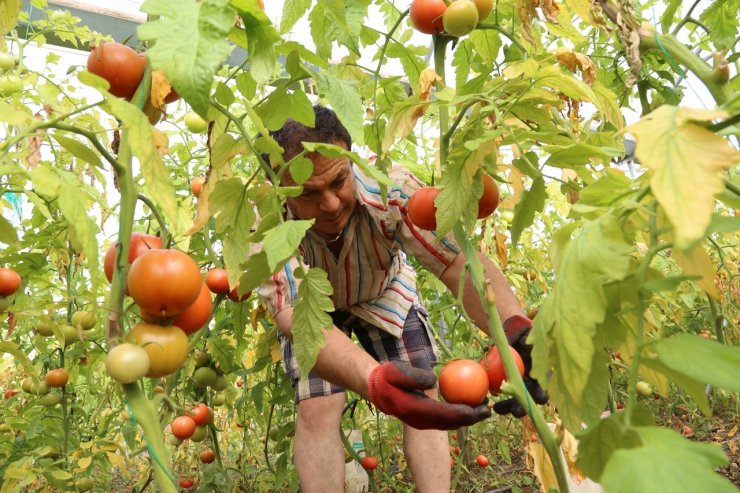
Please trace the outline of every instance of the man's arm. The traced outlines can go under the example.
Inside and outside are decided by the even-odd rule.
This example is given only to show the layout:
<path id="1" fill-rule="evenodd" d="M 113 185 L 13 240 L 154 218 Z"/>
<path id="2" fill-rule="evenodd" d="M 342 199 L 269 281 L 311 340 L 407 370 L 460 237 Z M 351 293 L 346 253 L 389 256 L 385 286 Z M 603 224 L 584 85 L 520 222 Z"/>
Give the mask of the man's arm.
<path id="1" fill-rule="evenodd" d="M 489 258 L 478 252 L 479 258 L 485 269 L 485 278 L 490 281 L 496 300 L 496 307 L 500 318 L 503 322 L 516 315 L 525 316 L 525 312 L 519 303 L 502 273 Z M 465 310 L 476 325 L 490 335 L 490 328 L 488 322 L 488 316 L 474 287 L 469 273 L 467 272 L 462 299 Z M 461 252 L 441 275 L 440 279 L 456 297 L 459 292 L 460 276 L 464 269 L 466 262 L 466 257 Z"/>

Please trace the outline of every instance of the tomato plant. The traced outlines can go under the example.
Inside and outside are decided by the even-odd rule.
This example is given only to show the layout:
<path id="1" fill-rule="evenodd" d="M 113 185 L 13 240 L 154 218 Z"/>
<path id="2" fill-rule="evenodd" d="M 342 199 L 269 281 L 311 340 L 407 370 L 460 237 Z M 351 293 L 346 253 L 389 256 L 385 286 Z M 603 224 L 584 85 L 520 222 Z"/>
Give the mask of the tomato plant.
<path id="1" fill-rule="evenodd" d="M 129 47 L 118 43 L 104 43 L 93 48 L 87 60 L 87 70 L 107 80 L 110 85 L 109 92 L 115 96 L 130 99 L 136 90 L 143 76 L 146 59 Z"/>
<path id="2" fill-rule="evenodd" d="M 413 0 L 410 9 L 410 16 L 411 22 L 415 29 L 426 34 L 440 34 L 443 30 L 442 16 L 447 7 L 444 0 Z"/>
<path id="3" fill-rule="evenodd" d="M 477 6 L 470 0 L 456 0 L 448 6 L 443 15 L 443 21 L 444 31 L 448 34 L 458 37 L 464 36 L 470 33 L 476 26 L 479 20 Z"/>
<path id="4" fill-rule="evenodd" d="M 361 464 L 364 469 L 368 471 L 374 470 L 378 467 L 379 463 L 377 457 L 373 456 L 366 456 L 361 458 Z"/>
<path id="5" fill-rule="evenodd" d="M 66 385 L 69 379 L 69 375 L 68 371 L 64 368 L 57 368 L 59 369 L 50 370 L 45 376 L 45 381 L 49 387 L 62 387 Z"/>
<path id="6" fill-rule="evenodd" d="M 202 463 L 209 464 L 215 461 L 215 456 L 216 458 L 214 451 L 210 449 L 209 449 L 202 451 L 199 455 L 199 457 Z"/>
<path id="7" fill-rule="evenodd" d="M 228 281 L 228 276 L 226 270 L 222 268 L 213 268 L 208 271 L 206 275 L 205 281 L 209 289 L 215 294 L 226 294 L 230 292 Z"/>
<path id="8" fill-rule="evenodd" d="M 505 370 L 499 354 L 498 347 L 492 346 L 480 363 L 486 371 L 488 382 L 490 392 L 495 395 L 500 393 L 501 385 L 506 378 Z M 524 364 L 522 359 L 518 352 L 513 347 L 509 346 L 510 351 L 519 371 L 520 375 L 524 376 Z"/>
<path id="9" fill-rule="evenodd" d="M 424 187 L 415 191 L 409 200 L 407 206 L 408 216 L 412 223 L 421 229 L 432 230 L 436 230 L 436 212 L 435 199 L 439 193 L 439 189 L 432 187 Z"/>
<path id="10" fill-rule="evenodd" d="M 128 275 L 128 286 L 132 297 L 142 310 L 156 316 L 164 317 L 171 317 L 180 314 L 195 302 L 201 292 L 202 280 L 199 268 L 190 256 L 180 251 L 169 249 L 165 250 L 152 250 L 145 252 L 132 263 Z"/>
<path id="11" fill-rule="evenodd" d="M 188 353 L 188 336 L 177 326 L 162 326 L 145 323 L 138 323 L 126 335 L 126 340 L 143 348 L 149 356 L 149 369 L 145 376 L 152 378 L 167 376 L 178 370 L 186 360 Z"/>
<path id="12" fill-rule="evenodd" d="M 488 380 L 486 372 L 482 365 L 475 361 L 466 359 L 457 359 L 449 362 L 443 367 L 438 379 L 440 392 L 446 401 L 450 403 L 461 404 L 466 404 L 472 406 L 480 404 L 485 397 L 488 391 Z"/>
<path id="13" fill-rule="evenodd" d="M 123 343 L 115 346 L 109 350 L 106 359 L 106 371 L 114 380 L 125 384 L 134 382 L 142 378 L 149 373 L 150 362 L 147 350 L 135 344 L 127 343 Z"/>
<path id="14" fill-rule="evenodd" d="M 196 424 L 193 419 L 189 416 L 179 416 L 174 419 L 170 425 L 172 433 L 174 436 L 182 440 L 190 438 L 194 433 L 196 428 Z"/>
<path id="15" fill-rule="evenodd" d="M 482 174 L 483 192 L 478 203 L 478 219 L 482 219 L 491 215 L 495 211 L 499 204 L 499 198 L 500 196 L 498 187 L 493 179 L 487 174 Z"/>
<path id="16" fill-rule="evenodd" d="M 8 296 L 13 294 L 20 288 L 21 282 L 21 277 L 13 270 L 9 268 L 0 268 L 0 296 Z"/>

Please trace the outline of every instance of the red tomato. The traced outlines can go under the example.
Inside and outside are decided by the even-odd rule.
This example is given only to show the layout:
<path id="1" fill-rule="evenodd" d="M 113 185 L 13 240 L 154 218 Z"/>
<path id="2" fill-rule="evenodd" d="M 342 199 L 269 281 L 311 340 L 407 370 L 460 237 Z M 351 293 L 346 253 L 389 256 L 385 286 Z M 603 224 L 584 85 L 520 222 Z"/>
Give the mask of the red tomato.
<path id="1" fill-rule="evenodd" d="M 361 464 L 364 469 L 369 471 L 373 470 L 377 468 L 379 463 L 378 459 L 374 456 L 366 456 L 361 459 Z"/>
<path id="2" fill-rule="evenodd" d="M 203 187 L 205 182 L 205 177 L 200 176 L 191 180 L 190 186 L 191 192 L 196 198 L 200 196 Z"/>
<path id="3" fill-rule="evenodd" d="M 20 288 L 21 282 L 21 277 L 13 270 L 9 268 L 0 268 L 0 296 L 8 296 L 13 294 Z"/>
<path id="4" fill-rule="evenodd" d="M 194 480 L 192 479 L 181 479 L 179 483 L 181 487 L 186 489 L 192 487 L 194 484 Z"/>
<path id="5" fill-rule="evenodd" d="M 8 388 L 4 390 L 4 397 L 5 399 L 9 399 L 18 393 L 17 392 L 15 389 L 13 389 Z"/>
<path id="6" fill-rule="evenodd" d="M 49 371 L 45 376 L 45 381 L 49 387 L 62 387 L 66 385 L 69 379 L 68 371 L 64 368 L 59 368 Z"/>
<path id="7" fill-rule="evenodd" d="M 228 282 L 228 278 L 227 271 L 222 268 L 214 268 L 207 272 L 205 281 L 209 289 L 215 294 L 227 294 L 230 290 Z"/>
<path id="8" fill-rule="evenodd" d="M 198 405 L 191 411 L 192 417 L 197 426 L 204 426 L 209 424 L 213 422 L 214 415 L 212 411 L 206 404 L 202 403 Z"/>
<path id="9" fill-rule="evenodd" d="M 209 449 L 202 451 L 199 456 L 201 462 L 206 463 L 206 464 L 211 463 L 215 461 L 215 454 L 213 450 Z"/>
<path id="10" fill-rule="evenodd" d="M 476 463 L 481 467 L 485 467 L 489 465 L 489 459 L 484 455 L 481 454 L 476 457 Z"/>
<path id="11" fill-rule="evenodd" d="M 446 364 L 440 373 L 439 378 L 439 388 L 442 395 L 447 402 L 452 403 L 473 406 L 480 404 L 486 396 L 489 387 L 486 371 L 480 363 L 467 359 L 457 359 Z"/>
<path id="12" fill-rule="evenodd" d="M 182 440 L 190 438 L 194 433 L 196 428 L 196 424 L 192 418 L 188 416 L 179 416 L 172 421 L 171 425 L 171 430 L 173 435 L 178 438 Z"/>
<path id="13" fill-rule="evenodd" d="M 410 10 L 410 16 L 411 22 L 415 29 L 426 34 L 438 34 L 444 31 L 442 18 L 447 6 L 443 0 L 414 0 L 411 5 Z"/>
<path id="14" fill-rule="evenodd" d="M 249 298 L 251 294 L 251 291 L 248 291 L 243 294 L 239 298 L 238 290 L 239 286 L 237 282 L 237 285 L 230 291 L 228 295 L 229 299 L 230 299 L 235 302 L 240 302 L 245 300 Z"/>
<path id="15" fill-rule="evenodd" d="M 109 92 L 115 96 L 130 99 L 136 90 L 143 76 L 146 63 L 146 58 L 127 46 L 117 43 L 105 43 L 92 49 L 87 61 L 87 70 L 107 80 L 110 85 Z"/>
<path id="16" fill-rule="evenodd" d="M 202 280 L 199 268 L 193 259 L 189 255 L 177 250 L 167 249 L 165 250 L 151 250 L 144 253 L 132 263 L 128 275 L 128 285 L 132 297 L 142 310 L 156 316 L 164 318 L 175 316 L 183 312 L 196 301 L 201 291 Z"/>
<path id="17" fill-rule="evenodd" d="M 481 360 L 481 364 L 484 368 L 487 374 L 490 392 L 495 395 L 500 392 L 501 384 L 506 378 L 505 370 L 499 354 L 498 348 L 494 345 L 488 352 L 485 358 Z M 510 347 L 509 348 L 519 371 L 520 375 L 524 376 L 524 364 L 518 352 L 514 348 Z"/>
<path id="18" fill-rule="evenodd" d="M 191 334 L 199 330 L 210 320 L 212 309 L 212 303 L 211 294 L 205 283 L 203 283 L 198 297 L 194 303 L 183 312 L 174 320 L 173 325 L 179 327 L 187 334 Z"/>
<path id="19" fill-rule="evenodd" d="M 154 235 L 133 232 L 131 236 L 128 259 L 130 264 L 143 253 L 149 250 L 162 248 L 162 239 Z M 112 279 L 117 243 L 115 242 L 107 249 L 104 261 L 104 271 L 107 279 L 110 283 Z"/>
<path id="20" fill-rule="evenodd" d="M 478 204 L 478 219 L 482 219 L 491 215 L 495 211 L 498 206 L 500 197 L 499 190 L 494 180 L 487 174 L 482 174 L 483 192 Z"/>
<path id="21" fill-rule="evenodd" d="M 410 198 L 407 205 L 408 216 L 412 223 L 418 227 L 425 230 L 436 230 L 436 208 L 434 201 L 439 193 L 439 189 L 432 187 L 424 187 L 417 190 Z"/>

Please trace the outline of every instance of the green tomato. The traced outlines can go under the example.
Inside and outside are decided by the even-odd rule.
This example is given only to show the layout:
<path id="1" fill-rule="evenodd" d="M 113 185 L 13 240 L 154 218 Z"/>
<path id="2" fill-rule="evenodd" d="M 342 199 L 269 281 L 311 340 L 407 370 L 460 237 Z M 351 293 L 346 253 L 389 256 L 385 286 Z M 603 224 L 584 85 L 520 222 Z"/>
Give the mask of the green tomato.
<path id="1" fill-rule="evenodd" d="M 46 337 L 53 336 L 54 334 L 52 327 L 54 322 L 44 316 L 38 323 L 36 327 L 36 332 L 40 335 Z"/>
<path id="2" fill-rule="evenodd" d="M 9 296 L 0 296 L 0 313 L 4 312 L 12 305 L 13 301 L 13 297 Z"/>
<path id="3" fill-rule="evenodd" d="M 169 442 L 174 446 L 178 446 L 183 443 L 183 440 L 173 435 L 170 435 L 169 438 Z"/>
<path id="4" fill-rule="evenodd" d="M 193 382 L 196 387 L 203 388 L 214 385 L 217 380 L 218 376 L 215 370 L 209 367 L 198 367 L 193 374 Z"/>
<path id="5" fill-rule="evenodd" d="M 228 381 L 224 375 L 218 375 L 214 382 L 210 385 L 212 389 L 216 390 L 217 391 L 221 391 L 226 389 L 228 385 Z"/>
<path id="6" fill-rule="evenodd" d="M 94 311 L 84 311 L 78 311 L 73 313 L 71 317 L 71 322 L 74 327 L 79 327 L 83 330 L 89 330 L 95 327 L 97 321 Z"/>
<path id="7" fill-rule="evenodd" d="M 208 430 L 207 426 L 197 426 L 195 431 L 194 434 L 189 439 L 195 442 L 199 442 L 204 441 L 208 434 Z"/>
<path id="8" fill-rule="evenodd" d="M 91 490 L 94 486 L 94 480 L 91 478 L 81 478 L 75 482 L 76 489 L 80 492 L 86 492 Z"/>
<path id="9" fill-rule="evenodd" d="M 636 390 L 639 395 L 643 397 L 648 397 L 652 395 L 652 389 L 650 384 L 644 381 L 639 381 L 636 385 Z"/>
<path id="10" fill-rule="evenodd" d="M 39 398 L 39 403 L 46 407 L 51 407 L 55 406 L 61 402 L 61 398 L 60 394 L 56 392 L 51 392 L 53 393 L 48 393 Z"/>
<path id="11" fill-rule="evenodd" d="M 445 32 L 450 35 L 458 37 L 467 35 L 477 26 L 479 18 L 476 6 L 471 0 L 456 0 L 450 4 L 443 14 L 443 23 Z"/>
<path id="12" fill-rule="evenodd" d="M 22 381 L 21 386 L 22 390 L 27 393 L 37 395 L 43 395 L 49 392 L 49 388 L 44 379 L 40 379 L 39 383 L 35 383 L 31 377 L 27 377 Z"/>
<path id="13" fill-rule="evenodd" d="M 80 339 L 79 333 L 77 328 L 67 324 L 63 324 L 59 326 L 64 338 L 64 343 L 65 347 L 72 345 L 75 342 L 79 341 Z"/>
<path id="14" fill-rule="evenodd" d="M 206 131 L 208 127 L 208 122 L 201 118 L 197 113 L 193 112 L 188 112 L 184 118 L 184 122 L 188 130 L 193 133 L 202 133 Z"/>
<path id="15" fill-rule="evenodd" d="M 16 58 L 12 55 L 8 53 L 0 52 L 0 71 L 7 71 L 15 67 L 16 63 Z"/>
<path id="16" fill-rule="evenodd" d="M 11 431 L 11 429 L 10 425 L 6 423 L 2 423 L 1 425 L 0 423 L 0 433 L 6 433 Z"/>
<path id="17" fill-rule="evenodd" d="M 7 97 L 17 93 L 22 90 L 24 85 L 22 80 L 18 76 L 12 75 L 7 75 L 0 78 L 0 96 Z"/>
<path id="18" fill-rule="evenodd" d="M 132 383 L 142 378 L 149 372 L 150 364 L 149 355 L 145 349 L 137 345 L 129 343 L 123 343 L 116 346 L 109 351 L 106 357 L 106 369 L 111 378 L 121 383 L 127 384 Z"/>
<path id="19" fill-rule="evenodd" d="M 226 397 L 222 394 L 218 394 L 213 397 L 212 404 L 215 407 L 221 406 L 225 403 Z"/>
<path id="20" fill-rule="evenodd" d="M 195 361 L 195 368 L 199 368 L 207 365 L 208 361 L 208 354 L 204 351 L 197 351 L 193 353 L 193 357 Z"/>

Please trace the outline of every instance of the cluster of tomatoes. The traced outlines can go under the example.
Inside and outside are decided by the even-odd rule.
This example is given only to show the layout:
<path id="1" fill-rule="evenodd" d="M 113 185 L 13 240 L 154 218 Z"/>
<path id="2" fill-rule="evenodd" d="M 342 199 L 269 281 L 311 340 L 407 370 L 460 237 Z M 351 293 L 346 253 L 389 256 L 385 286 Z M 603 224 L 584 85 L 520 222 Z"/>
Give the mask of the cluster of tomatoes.
<path id="1" fill-rule="evenodd" d="M 177 444 L 181 443 L 183 440 L 190 439 L 196 442 L 203 441 L 207 436 L 207 426 L 213 422 L 214 418 L 213 410 L 203 403 L 200 403 L 188 413 L 177 417 L 171 422 L 170 427 L 173 437 L 177 440 Z"/>
<path id="2" fill-rule="evenodd" d="M 436 210 L 435 200 L 441 191 L 435 187 L 422 187 L 414 192 L 407 204 L 407 210 L 409 218 L 417 227 L 426 230 L 435 230 L 437 226 L 436 217 Z M 499 204 L 500 196 L 498 187 L 493 179 L 488 174 L 482 174 L 483 192 L 478 203 L 478 213 L 477 218 L 482 219 L 488 217 L 495 211 Z"/>
<path id="3" fill-rule="evenodd" d="M 448 4 L 444 0 L 413 0 L 410 9 L 410 16 L 411 22 L 415 29 L 426 34 L 438 34 L 445 33 L 452 36 L 458 37 L 467 35 L 477 26 L 480 21 L 488 17 L 493 8 L 493 0 L 454 0 Z"/>
<path id="4" fill-rule="evenodd" d="M 493 346 L 487 353 L 485 357 L 478 362 L 468 359 L 456 359 L 449 362 L 445 365 L 440 373 L 438 381 L 441 394 L 447 402 L 457 404 L 465 404 L 471 406 L 475 406 L 481 403 L 489 392 L 494 395 L 500 394 L 502 384 L 506 378 L 505 370 L 497 347 Z M 509 347 L 520 374 L 524 376 L 524 363 L 518 352 L 513 348 Z"/>

